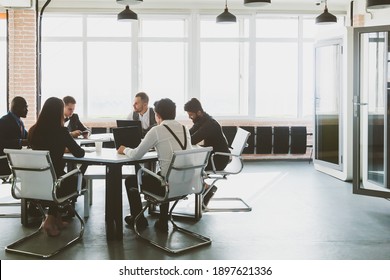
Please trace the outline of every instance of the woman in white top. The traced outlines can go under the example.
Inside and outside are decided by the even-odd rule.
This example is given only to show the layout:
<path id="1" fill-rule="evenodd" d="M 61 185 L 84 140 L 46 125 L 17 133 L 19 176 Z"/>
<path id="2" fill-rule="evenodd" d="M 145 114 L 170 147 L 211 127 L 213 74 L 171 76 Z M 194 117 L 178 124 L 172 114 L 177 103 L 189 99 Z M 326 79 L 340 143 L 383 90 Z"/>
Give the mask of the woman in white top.
<path id="1" fill-rule="evenodd" d="M 187 150 L 192 148 L 190 134 L 187 128 L 175 120 L 176 114 L 176 104 L 171 100 L 166 98 L 154 103 L 155 118 L 158 125 L 150 130 L 137 148 L 133 149 L 122 146 L 118 148 L 118 153 L 124 154 L 132 159 L 139 159 L 152 148 L 156 149 L 158 156 L 161 176 L 165 176 L 167 172 L 174 151 L 181 150 Z M 130 206 L 130 216 L 125 216 L 125 222 L 132 227 L 134 223 L 134 218 L 142 211 L 142 205 L 137 183 L 136 175 L 131 175 L 125 181 L 126 188 Z M 169 203 L 160 205 L 160 217 L 155 226 L 156 229 L 164 232 L 168 232 L 168 215 Z M 164 193 L 165 191 L 158 180 L 151 176 L 145 175 L 142 179 L 143 184 L 142 187 L 156 193 Z M 146 217 L 141 217 L 137 223 L 137 228 L 145 228 L 148 224 Z"/>

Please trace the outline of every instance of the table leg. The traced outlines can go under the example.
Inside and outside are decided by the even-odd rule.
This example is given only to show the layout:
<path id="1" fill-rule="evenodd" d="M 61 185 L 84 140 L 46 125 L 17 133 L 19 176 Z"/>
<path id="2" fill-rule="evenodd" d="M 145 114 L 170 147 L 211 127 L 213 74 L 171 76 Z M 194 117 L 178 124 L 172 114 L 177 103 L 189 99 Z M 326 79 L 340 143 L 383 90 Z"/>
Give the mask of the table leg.
<path id="1" fill-rule="evenodd" d="M 195 215 L 195 220 L 200 220 L 202 216 L 202 207 L 203 199 L 202 194 L 195 194 L 195 210 L 194 217 Z"/>
<path id="2" fill-rule="evenodd" d="M 112 239 L 123 240 L 123 220 L 122 213 L 123 209 L 122 194 L 122 166 L 118 164 L 106 165 L 106 196 L 105 206 L 106 212 L 105 216 L 106 224 L 106 233 L 107 239 L 112 240 Z"/>

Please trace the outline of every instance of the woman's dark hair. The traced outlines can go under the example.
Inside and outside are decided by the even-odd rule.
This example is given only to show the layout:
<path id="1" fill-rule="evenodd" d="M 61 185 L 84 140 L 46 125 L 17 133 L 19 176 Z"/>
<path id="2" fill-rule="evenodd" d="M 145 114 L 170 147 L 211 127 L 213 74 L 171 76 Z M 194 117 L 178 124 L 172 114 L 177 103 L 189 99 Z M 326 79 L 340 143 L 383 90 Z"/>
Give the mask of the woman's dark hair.
<path id="1" fill-rule="evenodd" d="M 160 117 L 164 120 L 174 120 L 176 116 L 176 107 L 175 103 L 171 100 L 167 98 L 164 98 L 154 103 L 154 109 L 156 113 L 160 115 Z"/>
<path id="2" fill-rule="evenodd" d="M 198 111 L 203 112 L 204 112 L 200 102 L 198 99 L 194 98 L 191 99 L 191 100 L 187 102 L 184 106 L 184 110 L 187 112 L 197 113 Z"/>
<path id="3" fill-rule="evenodd" d="M 34 139 L 36 137 L 45 137 L 45 134 L 50 133 L 59 129 L 63 126 L 64 110 L 64 103 L 61 99 L 54 97 L 50 97 L 52 98 L 47 99 L 42 108 L 39 115 L 36 123 L 33 127 L 31 136 L 29 132 L 29 142 L 31 143 L 35 142 Z"/>

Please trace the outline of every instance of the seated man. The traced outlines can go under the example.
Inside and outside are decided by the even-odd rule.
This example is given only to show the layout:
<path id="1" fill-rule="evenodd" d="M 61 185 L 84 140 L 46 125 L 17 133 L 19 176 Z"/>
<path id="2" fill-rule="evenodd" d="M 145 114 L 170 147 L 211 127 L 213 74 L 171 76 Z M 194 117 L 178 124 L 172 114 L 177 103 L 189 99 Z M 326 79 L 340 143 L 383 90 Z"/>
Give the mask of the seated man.
<path id="1" fill-rule="evenodd" d="M 161 170 L 160 173 L 162 176 L 166 175 L 174 151 L 181 150 L 187 150 L 192 148 L 190 136 L 188 129 L 175 120 L 176 114 L 176 106 L 174 102 L 166 98 L 155 103 L 155 117 L 157 124 L 146 135 L 144 139 L 137 148 L 133 149 L 123 146 L 119 146 L 118 153 L 123 154 L 132 159 L 140 159 L 144 155 L 152 148 L 156 149 Z M 131 175 L 125 181 L 126 188 L 130 206 L 130 211 L 131 215 L 125 217 L 125 221 L 128 225 L 133 226 L 135 217 L 142 211 L 142 205 L 137 183 L 136 175 Z M 168 232 L 168 217 L 169 203 L 160 205 L 160 216 L 155 225 L 156 230 Z M 166 191 L 161 186 L 161 182 L 149 175 L 145 175 L 142 179 L 144 188 L 155 191 L 157 193 Z M 138 221 L 137 228 L 145 228 L 148 224 L 146 217 L 141 217 Z"/>
<path id="2" fill-rule="evenodd" d="M 27 141 L 28 134 L 23 122 L 21 118 L 26 118 L 28 111 L 28 106 L 26 101 L 23 97 L 17 96 L 11 101 L 11 107 L 9 112 L 0 119 L 0 157 L 5 155 L 3 151 L 4 148 L 16 149 L 20 149 L 24 146 L 28 146 L 28 139 Z M 9 167 L 8 162 L 5 158 L 0 161 L 0 175 L 10 175 L 11 171 Z M 40 215 L 40 211 L 32 203 L 28 202 L 28 212 L 29 216 L 35 217 Z"/>
<path id="3" fill-rule="evenodd" d="M 85 138 L 87 138 L 89 134 L 89 130 L 82 123 L 79 118 L 78 114 L 74 113 L 76 102 L 75 98 L 71 96 L 66 96 L 62 99 L 65 105 L 64 110 L 64 115 L 65 119 L 64 120 L 65 124 L 64 124 L 68 129 L 70 133 L 73 138 L 76 138 L 82 135 Z"/>
<path id="4" fill-rule="evenodd" d="M 127 118 L 130 120 L 137 120 L 141 121 L 142 129 L 142 137 L 144 137 L 147 132 L 154 126 L 156 125 L 155 114 L 154 110 L 148 106 L 149 102 L 149 98 L 147 94 L 143 92 L 138 92 L 135 96 L 133 104 L 133 112 L 130 113 Z"/>
<path id="5" fill-rule="evenodd" d="M 193 121 L 194 125 L 190 128 L 191 138 L 191 144 L 194 145 L 199 144 L 203 142 L 203 146 L 213 148 L 213 153 L 217 152 L 230 153 L 230 152 L 226 138 L 219 123 L 204 111 L 199 100 L 195 98 L 193 98 L 185 104 L 184 109 L 188 114 L 189 118 Z M 214 156 L 214 162 L 216 170 L 222 170 L 226 167 L 230 160 L 230 158 L 226 156 Z M 217 190 L 217 186 L 213 186 L 209 191 L 208 188 L 210 186 L 206 186 L 205 191 L 205 195 L 203 199 L 203 203 L 206 207 L 211 198 Z M 210 156 L 208 164 L 205 169 L 206 171 L 213 169 Z"/>
<path id="6" fill-rule="evenodd" d="M 83 125 L 79 118 L 78 114 L 74 113 L 76 102 L 75 98 L 71 96 L 66 96 L 63 98 L 64 106 L 64 126 L 67 127 L 70 134 L 73 138 L 77 138 L 82 135 L 84 138 L 88 138 L 89 134 L 89 131 L 86 126 Z M 82 164 L 79 168 L 82 173 L 85 174 L 87 167 L 88 169 L 88 164 Z"/>
<path id="7" fill-rule="evenodd" d="M 21 119 L 22 118 L 26 118 L 28 111 L 28 106 L 26 101 L 23 97 L 17 96 L 12 100 L 10 111 L 0 119 L 0 154 L 1 156 L 5 155 L 3 151 L 4 148 L 16 149 L 20 149 L 24 146 L 28 146 L 27 136 L 27 132 Z M 7 160 L 0 160 L 0 175 L 6 175 L 11 174 L 11 170 L 9 168 Z"/>

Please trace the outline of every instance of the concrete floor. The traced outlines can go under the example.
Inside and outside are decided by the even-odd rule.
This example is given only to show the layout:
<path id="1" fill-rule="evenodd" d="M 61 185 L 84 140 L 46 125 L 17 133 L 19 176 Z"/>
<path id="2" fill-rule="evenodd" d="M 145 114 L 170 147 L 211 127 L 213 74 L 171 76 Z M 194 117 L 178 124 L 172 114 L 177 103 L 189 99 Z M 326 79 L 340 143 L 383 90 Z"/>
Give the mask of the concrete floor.
<path id="1" fill-rule="evenodd" d="M 306 161 L 260 161 L 258 162 L 247 162 L 242 173 L 231 177 L 226 181 L 218 183 L 218 191 L 216 197 L 234 195 L 242 198 L 254 208 L 251 212 L 231 213 L 205 213 L 200 221 L 180 220 L 180 224 L 184 225 L 195 231 L 212 238 L 212 245 L 177 255 L 170 255 L 138 239 L 132 230 L 125 228 L 123 241 L 107 241 L 105 235 L 104 210 L 104 180 L 94 181 L 94 202 L 90 210 L 90 217 L 87 221 L 83 240 L 52 258 L 64 260 L 161 260 L 297 260 L 390 260 L 390 202 L 384 199 L 356 195 L 352 194 L 352 183 L 344 182 L 317 171 Z M 2 248 L 34 229 L 22 227 L 18 218 L 0 218 L 2 233 L 0 237 L 0 244 Z M 12 253 L 0 249 L 0 260 L 26 259 L 35 259 Z M 124 216 L 128 213 L 127 197 L 124 192 Z M 154 216 L 149 216 L 150 221 L 148 230 L 153 231 Z M 191 199 L 181 206 L 191 208 L 192 204 Z M 82 214 L 82 198 L 77 205 Z"/>

